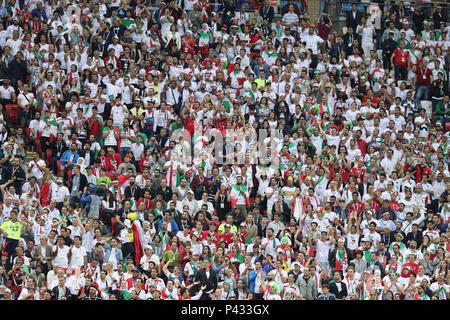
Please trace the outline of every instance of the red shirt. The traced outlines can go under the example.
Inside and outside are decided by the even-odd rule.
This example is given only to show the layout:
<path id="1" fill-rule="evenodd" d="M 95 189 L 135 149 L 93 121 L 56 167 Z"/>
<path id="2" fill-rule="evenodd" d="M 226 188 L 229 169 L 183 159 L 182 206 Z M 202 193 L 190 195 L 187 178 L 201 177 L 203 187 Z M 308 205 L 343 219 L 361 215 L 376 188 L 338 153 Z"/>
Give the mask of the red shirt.
<path id="1" fill-rule="evenodd" d="M 410 52 L 406 50 L 402 50 L 398 48 L 396 48 L 393 53 L 395 54 L 395 58 L 394 63 L 396 66 L 407 66 L 407 60 L 409 56 Z"/>
<path id="2" fill-rule="evenodd" d="M 431 81 L 432 71 L 428 68 L 423 68 L 418 66 L 416 71 L 416 75 L 417 79 L 416 80 L 417 84 L 423 85 L 427 85 L 431 83 Z"/>
<path id="3" fill-rule="evenodd" d="M 107 156 L 105 157 L 109 160 L 110 164 L 110 168 L 112 168 L 112 170 L 116 171 L 118 167 L 121 163 L 122 162 L 119 154 L 118 153 L 114 153 L 112 157 L 110 154 L 105 155 Z"/>
<path id="4" fill-rule="evenodd" d="M 359 200 L 355 201 L 357 202 L 353 202 L 348 205 L 349 212 L 350 212 L 354 211 L 357 212 L 358 217 L 364 209 L 365 205 L 364 203 Z"/>
<path id="5" fill-rule="evenodd" d="M 88 117 L 88 124 L 91 125 L 92 123 L 92 126 L 89 132 L 90 135 L 94 135 L 96 137 L 100 137 L 100 132 L 101 130 L 99 122 L 94 119 L 95 118 L 90 117 L 89 119 Z"/>
<path id="6" fill-rule="evenodd" d="M 223 233 L 219 235 L 219 243 L 223 241 L 224 242 L 228 245 L 232 243 L 233 241 L 233 235 L 235 234 L 231 233 L 227 234 Z"/>
<path id="7" fill-rule="evenodd" d="M 153 200 L 150 199 L 140 198 L 137 203 L 137 207 L 138 206 L 143 202 L 145 206 L 146 211 L 147 210 L 149 210 L 153 209 L 154 205 Z"/>

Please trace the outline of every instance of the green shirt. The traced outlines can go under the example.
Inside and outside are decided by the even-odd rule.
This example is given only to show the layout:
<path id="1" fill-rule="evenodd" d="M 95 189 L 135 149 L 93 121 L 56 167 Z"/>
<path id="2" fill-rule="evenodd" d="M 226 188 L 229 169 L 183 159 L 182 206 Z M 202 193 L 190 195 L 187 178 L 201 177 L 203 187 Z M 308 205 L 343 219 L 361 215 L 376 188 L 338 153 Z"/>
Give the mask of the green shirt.
<path id="1" fill-rule="evenodd" d="M 182 129 L 184 128 L 183 124 L 179 125 L 178 124 L 176 121 L 173 121 L 171 125 L 171 130 L 173 131 L 178 129 Z"/>
<path id="2" fill-rule="evenodd" d="M 218 234 L 221 234 L 225 232 L 224 228 L 226 223 L 222 223 L 219 227 L 218 230 Z M 230 233 L 232 233 L 236 234 L 238 232 L 237 227 L 233 224 L 232 224 L 230 229 Z"/>
<path id="3" fill-rule="evenodd" d="M 178 251 L 174 254 L 171 250 L 169 250 L 164 253 L 163 258 L 164 258 L 166 262 L 173 258 L 176 259 L 170 263 L 169 262 L 169 267 L 173 267 L 179 264 L 179 258 L 180 254 Z"/>
<path id="4" fill-rule="evenodd" d="M 105 176 L 106 177 L 101 177 L 97 178 L 96 185 L 99 186 L 101 182 L 105 182 L 108 187 L 111 183 L 111 179 L 109 177 Z"/>
<path id="5" fill-rule="evenodd" d="M 8 220 L 1 225 L 0 228 L 7 233 L 7 238 L 9 238 L 15 240 L 19 240 L 20 238 L 21 231 L 24 225 L 20 222 L 19 221 L 13 222 L 10 220 Z"/>
<path id="6" fill-rule="evenodd" d="M 443 104 L 443 102 L 441 101 L 439 101 L 436 106 L 436 114 L 443 116 L 445 116 L 449 109 L 448 106 L 448 104 Z"/>

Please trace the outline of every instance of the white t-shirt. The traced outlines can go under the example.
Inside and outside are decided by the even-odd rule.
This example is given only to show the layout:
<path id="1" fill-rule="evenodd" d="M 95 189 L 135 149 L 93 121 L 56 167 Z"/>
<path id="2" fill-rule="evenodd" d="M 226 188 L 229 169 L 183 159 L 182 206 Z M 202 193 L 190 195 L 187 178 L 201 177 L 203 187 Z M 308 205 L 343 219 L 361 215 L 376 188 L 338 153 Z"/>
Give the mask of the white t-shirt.
<path id="1" fill-rule="evenodd" d="M 312 54 L 317 55 L 318 53 L 318 45 L 324 41 L 323 39 L 318 36 L 319 35 L 313 34 L 315 35 L 309 35 L 305 36 L 302 40 L 306 42 L 306 49 L 310 49 L 312 50 Z"/>
<path id="2" fill-rule="evenodd" d="M 347 242 L 347 247 L 352 251 L 358 248 L 358 244 L 360 236 L 359 233 L 355 233 L 355 234 L 348 233 L 346 236 Z"/>
<path id="3" fill-rule="evenodd" d="M 110 129 L 109 133 L 106 138 L 104 144 L 107 146 L 112 146 L 117 144 L 117 141 L 115 137 L 115 129 Z"/>
<path id="4" fill-rule="evenodd" d="M 53 248 L 54 253 L 57 248 L 58 250 L 56 257 L 54 257 L 53 262 L 55 264 L 63 268 L 67 268 L 68 264 L 68 257 L 69 247 L 65 245 L 61 248 L 55 245 Z"/>
<path id="5" fill-rule="evenodd" d="M 316 254 L 316 258 L 318 262 L 328 262 L 328 256 L 330 247 L 329 242 L 328 240 L 324 241 L 318 239 L 316 246 L 317 251 Z"/>
<path id="6" fill-rule="evenodd" d="M 29 168 L 33 168 L 31 170 L 31 176 L 37 177 L 35 178 L 38 179 L 42 179 L 43 175 L 42 171 L 41 170 L 38 166 L 43 167 L 47 166 L 44 160 L 40 160 L 37 162 L 34 161 L 34 160 L 29 163 Z"/>
<path id="7" fill-rule="evenodd" d="M 120 134 L 123 135 L 121 134 L 131 137 L 133 140 L 135 135 L 133 129 L 129 128 L 126 129 L 122 128 Z M 128 139 L 125 138 L 121 140 L 121 148 L 124 147 L 131 148 L 132 146 L 132 142 Z"/>
<path id="8" fill-rule="evenodd" d="M 75 245 L 72 249 L 71 264 L 72 267 L 80 267 L 84 265 L 84 257 L 87 255 L 86 250 L 83 246 L 80 246 L 78 249 Z"/>
<path id="9" fill-rule="evenodd" d="M 443 288 L 443 290 L 437 293 L 439 300 L 447 300 L 446 294 L 448 294 L 450 286 L 446 284 L 441 285 L 437 282 L 435 282 L 430 286 L 430 290 L 434 292 L 435 291 L 441 288 Z"/>
<path id="10" fill-rule="evenodd" d="M 54 183 L 52 183 L 51 188 L 51 200 L 56 200 L 57 203 L 60 203 L 64 201 L 65 197 L 70 195 L 70 193 L 67 187 L 62 185 L 60 186 Z"/>
<path id="11" fill-rule="evenodd" d="M 113 125 L 119 127 L 120 129 L 123 125 L 123 120 L 127 117 L 128 113 L 125 112 L 122 106 L 123 105 L 116 105 L 111 108 L 111 113 L 113 117 Z"/>
<path id="12" fill-rule="evenodd" d="M 12 97 L 12 93 L 15 92 L 14 88 L 12 86 L 8 86 L 6 89 L 4 86 L 0 86 L 0 94 L 3 99 L 8 99 L 9 101 Z"/>

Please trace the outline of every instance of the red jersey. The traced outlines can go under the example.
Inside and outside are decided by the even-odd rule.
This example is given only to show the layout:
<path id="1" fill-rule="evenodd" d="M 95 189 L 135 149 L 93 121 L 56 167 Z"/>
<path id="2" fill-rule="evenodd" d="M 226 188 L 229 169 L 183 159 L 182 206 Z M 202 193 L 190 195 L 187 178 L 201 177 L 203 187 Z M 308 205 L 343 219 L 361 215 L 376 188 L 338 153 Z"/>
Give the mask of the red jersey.
<path id="1" fill-rule="evenodd" d="M 105 156 L 99 156 L 98 158 L 100 161 L 100 166 L 101 168 L 105 168 L 107 170 L 105 171 L 110 171 L 112 168 L 110 164 L 109 158 Z"/>
<path id="2" fill-rule="evenodd" d="M 140 198 L 137 203 L 137 208 L 142 202 L 144 203 L 144 207 L 147 211 L 153 209 L 154 205 L 154 202 L 150 199 Z"/>
<path id="3" fill-rule="evenodd" d="M 91 117 L 89 117 L 88 120 L 88 124 L 90 128 L 89 131 L 89 135 L 93 135 L 96 137 L 100 137 L 101 128 L 100 124 L 95 118 Z"/>
<path id="4" fill-rule="evenodd" d="M 389 208 L 393 209 L 396 213 L 399 209 L 399 203 L 398 201 L 394 201 L 389 204 Z"/>
<path id="5" fill-rule="evenodd" d="M 357 212 L 358 217 L 364 209 L 364 203 L 359 200 L 355 200 L 357 201 L 351 201 L 349 205 L 348 206 L 349 211 Z"/>
<path id="6" fill-rule="evenodd" d="M 202 234 L 203 239 L 207 240 L 208 238 L 209 236 L 215 244 L 218 245 L 219 239 L 220 237 L 218 233 L 216 232 L 211 231 L 207 230 L 208 231 L 204 231 Z"/>
<path id="7" fill-rule="evenodd" d="M 431 82 L 432 71 L 428 68 L 423 68 L 418 66 L 416 72 L 417 80 L 417 84 L 424 85 L 429 85 Z"/>
<path id="8" fill-rule="evenodd" d="M 396 66 L 407 66 L 407 62 L 410 52 L 405 49 L 403 50 L 396 48 L 393 53 L 395 54 L 395 58 L 394 63 Z"/>
<path id="9" fill-rule="evenodd" d="M 224 242 L 228 245 L 232 243 L 233 243 L 233 238 L 234 234 L 233 233 L 229 233 L 227 234 L 223 233 L 219 235 L 219 244 L 220 242 Z"/>
<path id="10" fill-rule="evenodd" d="M 109 160 L 111 169 L 114 171 L 117 171 L 118 167 L 121 163 L 121 159 L 119 154 L 118 153 L 114 153 L 112 157 L 110 154 L 105 155 L 107 156 L 105 157 Z"/>
<path id="11" fill-rule="evenodd" d="M 372 209 L 375 211 L 373 212 L 377 212 L 381 207 L 381 204 L 379 200 L 374 198 L 371 199 L 371 203 Z"/>
<path id="12" fill-rule="evenodd" d="M 197 229 L 193 229 L 192 231 L 191 229 L 190 236 L 195 235 L 198 239 L 199 242 L 203 241 L 205 238 L 206 240 L 205 235 L 203 231 L 198 231 Z"/>

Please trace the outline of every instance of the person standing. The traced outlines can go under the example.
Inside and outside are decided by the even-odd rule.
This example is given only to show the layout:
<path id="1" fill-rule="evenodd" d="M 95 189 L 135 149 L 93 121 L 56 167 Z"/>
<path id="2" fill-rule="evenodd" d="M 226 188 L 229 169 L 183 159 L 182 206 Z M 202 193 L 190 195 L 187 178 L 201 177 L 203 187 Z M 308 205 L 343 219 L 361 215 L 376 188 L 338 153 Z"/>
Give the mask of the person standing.
<path id="1" fill-rule="evenodd" d="M 396 80 L 407 80 L 407 74 L 409 69 L 410 57 L 410 53 L 409 51 L 405 49 L 405 41 L 401 39 L 400 44 L 400 48 L 396 48 L 393 52 L 393 53 L 390 59 L 392 63 L 390 64 L 394 66 L 395 75 L 394 76 Z"/>
<path id="2" fill-rule="evenodd" d="M 216 272 L 212 269 L 211 268 L 211 263 L 209 259 L 210 258 L 204 258 L 203 261 L 203 268 L 198 271 L 196 276 L 195 278 L 195 282 L 200 281 L 200 287 L 206 285 L 206 287 L 204 291 L 203 289 L 203 294 L 200 299 L 201 300 L 208 300 L 208 294 L 215 292 L 218 286 Z"/>
<path id="3" fill-rule="evenodd" d="M 4 235 L 6 239 L 5 247 L 4 251 L 8 253 L 11 258 L 15 256 L 18 243 L 20 238 L 21 232 L 24 226 L 29 224 L 29 222 L 26 218 L 21 221 L 18 220 L 18 214 L 17 209 L 13 209 L 10 214 L 10 219 L 4 222 L 0 227 L 0 233 Z"/>
<path id="4" fill-rule="evenodd" d="M 429 100 L 430 85 L 433 81 L 433 77 L 431 69 L 428 68 L 428 61 L 423 58 L 419 67 L 419 63 L 416 71 L 416 75 L 414 80 L 416 89 L 415 99 L 416 101 L 416 105 L 420 107 L 420 102 L 423 100 Z"/>
<path id="5" fill-rule="evenodd" d="M 75 165 L 73 170 L 73 174 L 71 178 L 70 188 L 70 203 L 71 205 L 75 205 L 75 203 L 79 203 L 81 195 L 82 194 L 85 187 L 87 187 L 87 180 L 85 175 L 80 173 L 80 167 L 79 165 Z"/>

